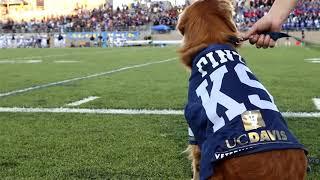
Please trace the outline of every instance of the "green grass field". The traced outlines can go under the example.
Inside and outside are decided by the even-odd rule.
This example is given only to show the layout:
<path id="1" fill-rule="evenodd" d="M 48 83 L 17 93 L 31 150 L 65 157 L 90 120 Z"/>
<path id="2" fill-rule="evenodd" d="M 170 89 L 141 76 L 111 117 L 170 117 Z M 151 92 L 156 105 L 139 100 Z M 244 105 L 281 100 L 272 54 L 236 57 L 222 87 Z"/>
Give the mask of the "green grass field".
<path id="1" fill-rule="evenodd" d="M 182 115 L 129 115 L 62 113 L 36 113 L 0 112 L 0 179 L 191 179 L 190 164 L 182 152 L 187 147 L 187 125 Z M 100 98 L 73 108 L 102 109 L 165 109 L 182 110 L 186 101 L 188 81 L 188 73 L 177 59 L 169 60 L 177 56 L 176 47 L 157 48 L 147 47 L 138 48 L 82 49 L 12 49 L 0 50 L 0 107 L 53 108 L 67 107 L 67 104 L 92 96 L 96 96 Z M 313 58 L 320 58 L 320 52 L 301 48 L 280 48 L 264 50 L 260 50 L 253 48 L 242 48 L 239 53 L 247 60 L 249 66 L 274 97 L 279 109 L 283 112 L 318 112 L 311 98 L 320 97 L 320 63 L 311 63 L 304 59 Z M 309 156 L 320 158 L 320 118 L 287 118 L 288 124 L 297 137 L 310 151 Z M 309 174 L 308 179 L 320 179 L 320 165 L 312 165 L 312 173 Z M 57 85 L 49 84 L 73 79 L 69 82 L 63 82 Z M 31 60 L 38 63 L 27 63 Z M 39 88 L 42 84 L 47 86 Z M 16 91 L 24 89 L 25 92 Z M 84 77 L 85 79 L 74 79 Z"/>

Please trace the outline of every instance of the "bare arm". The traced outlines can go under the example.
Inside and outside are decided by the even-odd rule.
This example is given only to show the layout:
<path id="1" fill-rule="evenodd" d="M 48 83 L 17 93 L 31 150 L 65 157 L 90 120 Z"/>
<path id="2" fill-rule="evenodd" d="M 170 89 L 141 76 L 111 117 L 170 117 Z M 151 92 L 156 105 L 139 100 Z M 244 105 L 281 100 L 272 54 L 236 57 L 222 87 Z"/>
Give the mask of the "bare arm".
<path id="1" fill-rule="evenodd" d="M 259 33 L 266 32 L 273 32 L 271 31 L 279 32 L 281 29 L 282 24 L 285 22 L 288 17 L 290 13 L 294 8 L 297 2 L 297 0 L 276 0 L 268 13 L 268 14 L 263 17 L 253 25 L 251 29 L 243 36 L 244 41 L 245 40 L 249 39 L 250 43 L 252 44 L 256 44 L 256 47 L 259 48 L 264 47 L 262 48 L 274 47 L 275 43 L 270 37 L 269 35 L 265 36 L 266 35 L 259 35 Z"/>
<path id="2" fill-rule="evenodd" d="M 268 14 L 270 14 L 274 19 L 276 22 L 277 20 L 280 25 L 280 26 L 285 22 L 288 17 L 290 13 L 294 8 L 296 6 L 297 0 L 275 0 L 275 1 Z"/>

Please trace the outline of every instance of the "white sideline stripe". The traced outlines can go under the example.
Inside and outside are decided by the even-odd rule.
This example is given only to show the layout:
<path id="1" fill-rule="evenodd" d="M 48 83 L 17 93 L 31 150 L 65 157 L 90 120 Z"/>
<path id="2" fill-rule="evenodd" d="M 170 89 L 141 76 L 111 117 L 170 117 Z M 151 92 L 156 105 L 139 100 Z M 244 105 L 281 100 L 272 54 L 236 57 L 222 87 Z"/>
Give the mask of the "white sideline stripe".
<path id="1" fill-rule="evenodd" d="M 72 106 L 70 107 L 78 106 L 85 103 L 95 100 L 101 97 L 94 96 L 90 96 L 90 97 L 85 98 L 81 100 L 71 103 L 70 103 L 65 106 Z"/>
<path id="2" fill-rule="evenodd" d="M 317 109 L 320 110 L 320 98 L 313 98 L 313 101 Z"/>
<path id="3" fill-rule="evenodd" d="M 0 93 L 0 97 L 3 97 L 17 94 L 35 90 L 38 89 L 45 88 L 58 85 L 64 84 L 76 81 L 93 78 L 96 77 L 107 75 L 114 73 L 123 71 L 131 69 L 143 67 L 151 65 L 163 63 L 175 60 L 176 58 L 170 58 L 170 59 L 159 61 L 152 62 L 130 66 L 122 67 L 123 68 L 116 69 L 109 71 L 98 73 L 86 76 L 75 78 L 65 80 L 51 83 L 41 85 L 37 86 L 34 86 L 27 88 L 4 93 Z"/>
<path id="4" fill-rule="evenodd" d="M 96 109 L 74 108 L 34 108 L 4 107 L 0 107 L 0 112 L 15 113 L 68 113 L 89 114 L 110 114 L 131 115 L 183 115 L 185 111 L 181 110 L 173 110 L 167 109 L 159 110 L 137 109 Z M 281 114 L 285 117 L 290 118 L 294 117 L 299 118 L 319 118 L 320 116 L 320 112 L 284 112 Z"/>
<path id="5" fill-rule="evenodd" d="M 157 110 L 137 109 L 86 109 L 66 108 L 20 108 L 16 107 L 12 108 L 8 107 L 0 107 L 0 112 L 10 112 L 14 113 L 18 112 L 27 113 L 70 113 L 91 114 L 114 114 L 135 115 L 182 115 L 184 114 L 182 110 Z"/>
<path id="6" fill-rule="evenodd" d="M 61 57 L 66 56 L 79 55 L 83 54 L 87 55 L 88 54 L 93 54 L 102 53 L 111 52 L 108 50 L 102 50 L 104 51 L 100 51 L 84 52 L 74 53 L 62 54 L 58 54 L 48 55 L 40 56 L 18 57 L 12 58 L 0 59 L 0 61 L 6 61 L 10 60 L 8 61 L 15 60 L 22 60 L 39 59 L 55 57 Z"/>
<path id="7" fill-rule="evenodd" d="M 58 55 L 54 55 L 38 56 L 22 57 L 13 58 L 11 59 L 0 59 L 0 61 L 16 61 L 25 60 L 40 59 L 44 58 L 57 57 L 61 57 L 66 56 L 71 54 L 56 54 Z"/>
<path id="8" fill-rule="evenodd" d="M 284 117 L 291 118 L 319 118 L 320 116 L 320 112 L 282 112 L 282 114 Z"/>
<path id="9" fill-rule="evenodd" d="M 61 60 L 57 61 L 54 61 L 54 63 L 77 63 L 81 61 L 77 61 L 65 60 Z"/>
<path id="10" fill-rule="evenodd" d="M 2 60 L 1 59 L 0 64 L 29 64 L 40 63 L 43 61 L 41 60 Z"/>
<path id="11" fill-rule="evenodd" d="M 320 61 L 320 58 L 307 58 L 309 59 L 305 59 L 305 61 Z"/>
<path id="12" fill-rule="evenodd" d="M 310 63 L 320 63 L 320 59 L 319 61 L 310 61 Z"/>

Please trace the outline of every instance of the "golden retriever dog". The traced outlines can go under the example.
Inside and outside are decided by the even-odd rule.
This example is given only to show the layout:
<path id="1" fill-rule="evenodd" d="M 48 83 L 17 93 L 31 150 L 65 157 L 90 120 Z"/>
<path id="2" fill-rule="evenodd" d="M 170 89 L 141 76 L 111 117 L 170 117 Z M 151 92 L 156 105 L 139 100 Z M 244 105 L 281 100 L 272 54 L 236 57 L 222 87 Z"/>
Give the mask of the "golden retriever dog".
<path id="1" fill-rule="evenodd" d="M 230 180 L 301 180 L 306 178 L 307 161 L 305 148 L 300 144 L 289 130 L 271 95 L 253 74 L 247 66 L 245 60 L 238 54 L 237 49 L 239 45 L 238 37 L 239 33 L 233 21 L 233 6 L 231 0 L 198 0 L 185 9 L 179 18 L 177 27 L 183 36 L 183 44 L 179 51 L 181 61 L 191 72 L 189 83 L 188 102 L 185 109 L 185 116 L 189 126 L 189 134 L 192 139 L 187 151 L 192 162 L 193 179 Z"/>

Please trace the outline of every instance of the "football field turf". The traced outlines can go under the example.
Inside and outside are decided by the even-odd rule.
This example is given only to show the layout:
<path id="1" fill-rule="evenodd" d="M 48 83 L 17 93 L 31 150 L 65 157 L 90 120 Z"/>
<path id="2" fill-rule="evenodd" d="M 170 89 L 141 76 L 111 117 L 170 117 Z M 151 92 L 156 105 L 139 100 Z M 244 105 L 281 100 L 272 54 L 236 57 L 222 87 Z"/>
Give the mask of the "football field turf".
<path id="1" fill-rule="evenodd" d="M 186 102 L 188 81 L 188 74 L 177 58 L 176 47 L 155 48 L 151 47 L 137 47 L 139 48 L 82 49 L 12 49 L 0 50 L 0 177 L 7 179 L 185 179 L 191 179 L 190 164 L 182 152 L 187 147 L 187 125 L 181 112 Z M 320 98 L 320 52 L 302 48 L 293 47 L 262 50 L 251 48 L 242 48 L 239 53 L 246 59 L 248 65 L 273 96 L 280 111 L 304 113 L 311 116 L 310 112 L 319 112 L 312 98 Z M 320 158 L 320 117 L 295 117 L 295 114 L 289 113 L 290 117 L 286 118 L 291 129 L 297 137 L 309 150 L 309 156 Z M 312 165 L 312 173 L 308 174 L 309 179 L 320 179 L 320 165 Z M 137 110 L 145 110 L 148 114 L 144 114 Z M 88 97 L 97 97 L 92 99 L 85 102 Z M 175 116 L 172 112 L 178 112 Z"/>

